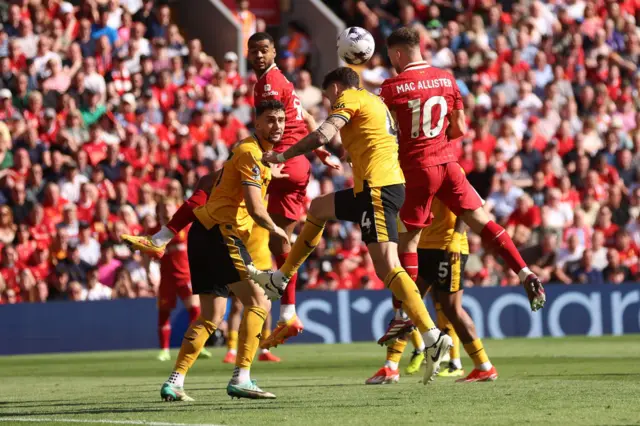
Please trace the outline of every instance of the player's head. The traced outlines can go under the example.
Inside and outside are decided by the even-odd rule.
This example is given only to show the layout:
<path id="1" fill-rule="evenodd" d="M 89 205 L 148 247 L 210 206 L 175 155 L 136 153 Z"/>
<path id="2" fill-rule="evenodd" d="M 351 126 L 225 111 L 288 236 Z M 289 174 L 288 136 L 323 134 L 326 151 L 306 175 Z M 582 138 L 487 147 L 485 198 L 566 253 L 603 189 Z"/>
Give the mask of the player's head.
<path id="1" fill-rule="evenodd" d="M 360 81 L 358 74 L 350 68 L 346 67 L 341 67 L 332 71 L 326 75 L 323 81 L 322 88 L 326 97 L 330 100 L 333 104 L 343 91 L 350 88 L 355 88 L 359 87 Z"/>
<path id="2" fill-rule="evenodd" d="M 248 60 L 255 73 L 259 76 L 263 73 L 275 62 L 276 52 L 274 40 L 268 33 L 262 32 L 257 32 L 250 37 L 248 41 Z"/>
<path id="3" fill-rule="evenodd" d="M 285 128 L 285 110 L 284 106 L 280 101 L 274 100 L 266 100 L 259 103 L 256 107 L 256 121 L 255 125 L 256 133 L 259 139 L 268 141 L 269 143 L 276 144 L 280 142 Z"/>
<path id="4" fill-rule="evenodd" d="M 395 70 L 400 74 L 409 63 L 422 60 L 420 49 L 420 35 L 416 30 L 408 27 L 401 27 L 392 32 L 387 39 L 388 56 Z"/>

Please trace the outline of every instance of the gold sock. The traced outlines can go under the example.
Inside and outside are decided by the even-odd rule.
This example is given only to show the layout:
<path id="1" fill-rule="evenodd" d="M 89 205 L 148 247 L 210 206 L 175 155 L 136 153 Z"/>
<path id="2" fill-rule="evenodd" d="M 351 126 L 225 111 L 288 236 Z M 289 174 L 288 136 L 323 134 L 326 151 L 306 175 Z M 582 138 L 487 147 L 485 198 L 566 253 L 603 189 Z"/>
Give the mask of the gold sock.
<path id="1" fill-rule="evenodd" d="M 437 325 L 439 329 L 447 333 L 451 338 L 453 342 L 453 346 L 450 350 L 450 359 L 460 359 L 460 340 L 452 324 L 446 316 L 443 311 L 440 303 L 436 302 L 435 304 L 437 315 Z"/>
<path id="2" fill-rule="evenodd" d="M 233 330 L 228 332 L 227 346 L 228 350 L 237 350 L 238 344 L 238 331 Z"/>
<path id="3" fill-rule="evenodd" d="M 271 331 L 269 327 L 267 327 L 267 323 L 265 320 L 265 322 L 262 329 L 261 340 L 265 340 L 269 338 L 271 334 Z"/>
<path id="4" fill-rule="evenodd" d="M 414 349 L 419 350 L 424 344 L 421 333 L 416 329 L 412 329 L 414 330 L 410 333 L 410 338 L 412 343 L 414 347 Z"/>
<path id="5" fill-rule="evenodd" d="M 384 280 L 385 286 L 391 290 L 396 298 L 402 302 L 403 309 L 422 334 L 427 331 L 436 327 L 427 310 L 420 293 L 415 283 L 401 266 L 393 269 Z"/>
<path id="6" fill-rule="evenodd" d="M 235 366 L 240 368 L 249 369 L 252 363 L 259 344 L 263 325 L 267 317 L 268 313 L 265 309 L 257 306 L 249 306 L 244 309 L 242 320 L 240 327 L 239 334 L 238 351 Z"/>
<path id="7" fill-rule="evenodd" d="M 450 350 L 450 358 L 453 359 L 460 359 L 460 340 L 457 334 L 451 325 L 448 333 L 451 338 L 453 342 L 453 344 Z"/>
<path id="8" fill-rule="evenodd" d="M 206 320 L 200 316 L 196 320 L 192 322 L 188 329 L 185 333 L 174 370 L 179 373 L 185 375 L 194 363 L 209 337 L 213 334 L 217 327 L 213 322 Z"/>
<path id="9" fill-rule="evenodd" d="M 396 341 L 391 345 L 387 347 L 387 356 L 386 360 L 391 362 L 398 363 L 400 362 L 403 353 L 407 345 L 407 341 L 402 339 L 396 339 Z"/>
<path id="10" fill-rule="evenodd" d="M 479 338 L 474 340 L 470 343 L 464 344 L 464 348 L 467 353 L 474 363 L 474 367 L 479 367 L 481 364 L 490 361 L 485 351 L 482 343 Z"/>
<path id="11" fill-rule="evenodd" d="M 313 251 L 321 239 L 326 221 L 318 219 L 308 215 L 303 227 L 286 260 L 280 270 L 285 276 L 289 278 L 295 274 L 304 262 Z"/>

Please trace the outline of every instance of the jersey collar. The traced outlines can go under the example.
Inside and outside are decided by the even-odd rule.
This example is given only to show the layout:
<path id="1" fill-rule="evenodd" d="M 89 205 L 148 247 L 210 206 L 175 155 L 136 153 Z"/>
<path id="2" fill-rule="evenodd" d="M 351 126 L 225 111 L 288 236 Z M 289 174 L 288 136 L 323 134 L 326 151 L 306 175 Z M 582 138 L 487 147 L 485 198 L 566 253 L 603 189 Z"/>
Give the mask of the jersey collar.
<path id="1" fill-rule="evenodd" d="M 418 62 L 414 62 L 407 64 L 403 70 L 403 71 L 414 70 L 429 68 L 431 66 L 425 61 L 416 61 Z"/>
<path id="2" fill-rule="evenodd" d="M 254 132 L 253 137 L 257 143 L 257 144 L 263 153 L 264 152 L 271 151 L 273 148 L 273 144 L 266 142 L 262 142 L 258 136 L 257 136 Z M 263 143 L 264 145 L 265 147 L 263 147 Z"/>
<path id="3" fill-rule="evenodd" d="M 278 68 L 275 62 L 266 70 L 265 70 L 263 74 L 258 78 L 261 79 L 267 74 L 267 73 L 273 69 L 277 69 Z"/>

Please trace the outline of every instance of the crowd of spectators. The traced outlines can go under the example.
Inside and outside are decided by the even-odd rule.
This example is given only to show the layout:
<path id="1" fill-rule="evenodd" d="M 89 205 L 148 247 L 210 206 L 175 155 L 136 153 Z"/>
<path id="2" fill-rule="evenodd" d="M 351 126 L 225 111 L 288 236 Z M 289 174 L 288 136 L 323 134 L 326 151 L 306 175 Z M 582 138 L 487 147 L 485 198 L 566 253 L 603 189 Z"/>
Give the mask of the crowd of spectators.
<path id="1" fill-rule="evenodd" d="M 154 0 L 12 0 L 0 30 L 0 303 L 144 297 L 155 295 L 159 279 L 158 263 L 132 252 L 120 241 L 120 233 L 144 233 L 157 226 L 156 207 L 163 203 L 178 203 L 190 195 L 199 176 L 221 167 L 234 143 L 251 132 L 254 75 L 240 76 L 236 52 L 227 52 L 220 64 L 204 52 L 199 39 L 186 40 L 172 20 L 170 6 Z M 470 181 L 487 202 L 486 207 L 509 232 L 534 271 L 546 281 L 569 283 L 625 282 L 638 279 L 640 235 L 640 113 L 640 73 L 636 67 L 640 58 L 640 1 L 500 1 L 346 0 L 328 3 L 347 24 L 363 26 L 376 37 L 378 52 L 365 66 L 358 68 L 365 88 L 375 93 L 384 79 L 394 73 L 385 60 L 384 37 L 403 24 L 420 30 L 424 57 L 433 65 L 451 70 L 459 83 L 469 122 L 469 134 L 453 142 Z M 329 222 L 322 242 L 301 273 L 301 284 L 314 289 L 381 288 L 356 226 Z M 278 42 L 278 65 L 294 84 L 303 106 L 320 120 L 327 116 L 327 105 L 307 68 L 313 41 L 294 23 Z M 470 235 L 470 254 L 465 279 L 468 286 L 518 285 L 518 278 L 483 248 L 477 235 Z M 330 171 L 313 158 L 312 178 L 307 198 L 351 186 L 351 175 L 346 161 L 341 172 Z M 250 12 L 247 0 L 238 0 L 235 16 L 248 34 L 266 26 Z M 333 145 L 328 148 L 341 156 L 341 147 Z"/>

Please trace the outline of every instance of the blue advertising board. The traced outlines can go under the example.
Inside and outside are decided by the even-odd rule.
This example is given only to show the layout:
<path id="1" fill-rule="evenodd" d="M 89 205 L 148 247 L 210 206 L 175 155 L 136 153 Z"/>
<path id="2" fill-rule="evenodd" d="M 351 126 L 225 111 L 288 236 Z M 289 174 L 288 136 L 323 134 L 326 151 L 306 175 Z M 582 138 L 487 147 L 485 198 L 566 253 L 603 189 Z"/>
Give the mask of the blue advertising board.
<path id="1" fill-rule="evenodd" d="M 640 332 L 640 283 L 619 285 L 547 285 L 547 305 L 542 311 L 531 313 L 526 296 L 521 288 L 473 288 L 465 291 L 463 304 L 474 320 L 480 337 L 503 338 L 516 336 L 531 337 L 576 335 L 599 336 L 606 334 L 620 335 Z M 0 355 L 54 352 L 157 348 L 156 305 L 154 299 L 137 299 L 96 302 L 61 302 L 41 304 L 0 305 Z M 290 343 L 344 343 L 375 340 L 382 335 L 392 314 L 392 308 L 389 291 L 347 291 L 329 292 L 310 291 L 298 293 L 297 312 L 305 326 L 305 332 Z M 188 314 L 180 307 L 172 317 L 172 345 L 179 345 L 188 321 Z M 278 303 L 272 311 L 277 315 Z"/>

